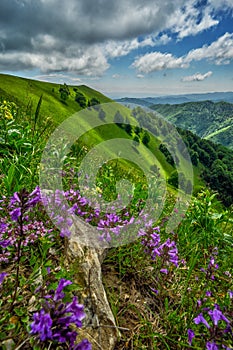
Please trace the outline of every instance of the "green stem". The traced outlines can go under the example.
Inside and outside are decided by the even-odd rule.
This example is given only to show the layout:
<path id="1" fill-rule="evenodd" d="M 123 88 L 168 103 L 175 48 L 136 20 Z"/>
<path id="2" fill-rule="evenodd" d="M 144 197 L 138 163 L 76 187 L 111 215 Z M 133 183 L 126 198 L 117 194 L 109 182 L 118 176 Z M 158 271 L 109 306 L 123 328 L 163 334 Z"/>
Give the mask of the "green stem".
<path id="1" fill-rule="evenodd" d="M 16 275 L 16 279 L 14 292 L 13 296 L 12 301 L 9 312 L 11 313 L 13 310 L 17 295 L 17 291 L 19 286 L 19 276 L 20 264 L 21 252 L 21 248 L 23 236 L 23 210 L 21 210 L 21 214 L 19 220 L 20 231 L 20 235 L 17 247 L 17 262 Z"/>

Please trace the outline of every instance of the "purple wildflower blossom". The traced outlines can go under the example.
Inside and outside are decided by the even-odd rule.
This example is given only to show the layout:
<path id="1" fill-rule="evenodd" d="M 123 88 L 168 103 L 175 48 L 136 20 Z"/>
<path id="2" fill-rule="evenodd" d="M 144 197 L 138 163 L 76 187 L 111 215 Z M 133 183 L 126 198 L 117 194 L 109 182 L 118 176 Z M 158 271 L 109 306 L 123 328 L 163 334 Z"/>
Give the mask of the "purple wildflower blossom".
<path id="1" fill-rule="evenodd" d="M 33 321 L 31 325 L 31 334 L 38 334 L 40 338 L 41 341 L 44 341 L 52 338 L 52 331 L 51 329 L 52 325 L 52 321 L 51 317 L 49 313 L 45 313 L 45 310 L 43 309 L 38 312 L 34 313 L 33 317 Z"/>
<path id="2" fill-rule="evenodd" d="M 65 280 L 63 277 L 59 282 L 58 286 L 55 292 L 54 299 L 54 301 L 56 301 L 64 298 L 65 295 L 63 291 L 64 288 L 69 285 L 73 283 L 72 282 L 68 280 Z"/>
<path id="3" fill-rule="evenodd" d="M 56 290 L 50 290 L 50 294 L 44 295 L 45 305 L 40 311 L 33 315 L 34 321 L 31 325 L 31 333 L 38 335 L 41 341 L 45 341 L 48 339 L 60 343 L 69 343 L 71 349 L 81 349 L 79 350 L 91 349 L 91 346 L 87 340 L 84 341 L 79 344 L 75 345 L 75 341 L 77 337 L 77 332 L 69 326 L 74 325 L 78 327 L 82 327 L 82 321 L 85 316 L 84 310 L 84 306 L 78 303 L 76 295 L 70 303 L 64 303 L 63 299 L 65 296 L 63 289 L 73 283 L 69 280 L 61 279 Z"/>
<path id="4" fill-rule="evenodd" d="M 11 218 L 12 221 L 17 221 L 18 219 L 21 215 L 21 207 L 20 209 L 19 207 L 14 209 L 10 212 Z"/>
<path id="5" fill-rule="evenodd" d="M 1 285 L 4 279 L 8 274 L 4 272 L 2 273 L 0 273 L 0 285 Z"/>
<path id="6" fill-rule="evenodd" d="M 81 322 L 83 318 L 85 318 L 84 308 L 82 304 L 78 304 L 77 299 L 77 297 L 74 297 L 71 303 L 69 303 L 66 307 L 65 313 L 73 313 L 74 315 L 73 323 L 74 323 L 79 327 L 83 326 Z"/>
<path id="7" fill-rule="evenodd" d="M 219 349 L 216 343 L 212 342 L 207 342 L 206 345 L 206 349 L 209 350 L 218 350 Z"/>
<path id="8" fill-rule="evenodd" d="M 11 198 L 10 200 L 10 204 L 11 206 L 17 204 L 15 203 L 20 203 L 21 201 L 17 192 L 15 192 Z"/>
<path id="9" fill-rule="evenodd" d="M 219 325 L 218 324 L 218 321 L 222 320 L 226 322 L 226 323 L 230 323 L 230 322 L 223 314 L 219 308 L 220 307 L 216 304 L 214 309 L 213 310 L 209 310 L 208 313 L 210 316 L 215 326 Z"/>
<path id="10" fill-rule="evenodd" d="M 194 319 L 194 323 L 198 325 L 198 324 L 203 323 L 209 330 L 210 326 L 203 316 L 203 314 L 201 313 L 195 318 Z"/>
<path id="11" fill-rule="evenodd" d="M 74 346 L 73 350 L 92 350 L 92 346 L 87 339 L 84 339 L 83 341 L 78 344 Z"/>
<path id="12" fill-rule="evenodd" d="M 188 341 L 191 346 L 192 342 L 192 341 L 195 336 L 195 334 L 193 330 L 192 329 L 188 329 L 187 334 L 188 332 Z"/>

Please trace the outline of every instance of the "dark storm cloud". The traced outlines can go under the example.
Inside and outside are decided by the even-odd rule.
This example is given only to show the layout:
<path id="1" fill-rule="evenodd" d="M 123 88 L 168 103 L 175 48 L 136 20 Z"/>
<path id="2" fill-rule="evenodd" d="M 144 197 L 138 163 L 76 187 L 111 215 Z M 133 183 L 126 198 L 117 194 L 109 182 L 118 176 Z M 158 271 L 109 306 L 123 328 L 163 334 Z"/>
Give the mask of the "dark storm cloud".
<path id="1" fill-rule="evenodd" d="M 174 4 L 169 0 L 158 1 L 146 0 L 142 4 L 141 0 L 132 0 L 128 1 L 122 0 L 62 0 L 1 0 L 0 5 L 0 69 L 20 69 L 37 67 L 44 72 L 64 70 L 73 70 L 81 74 L 102 74 L 109 66 L 103 50 L 99 45 L 108 40 L 125 40 L 149 33 L 159 31 L 166 21 L 166 17 L 174 10 Z M 184 0 L 176 0 L 180 3 Z"/>
<path id="2" fill-rule="evenodd" d="M 169 0 L 157 1 L 148 0 L 144 1 L 134 0 L 127 1 L 123 0 L 68 0 L 64 1 L 58 0 L 49 0 L 45 1 L 39 0 L 1 0 L 0 7 L 0 28 L 6 33 L 12 35 L 19 33 L 28 37 L 28 43 L 31 36 L 33 37 L 38 34 L 45 33 L 70 41 L 75 40 L 91 43 L 100 42 L 109 39 L 126 39 L 140 35 L 147 34 L 160 29 L 162 24 L 166 22 L 166 17 L 174 11 L 175 4 Z"/>

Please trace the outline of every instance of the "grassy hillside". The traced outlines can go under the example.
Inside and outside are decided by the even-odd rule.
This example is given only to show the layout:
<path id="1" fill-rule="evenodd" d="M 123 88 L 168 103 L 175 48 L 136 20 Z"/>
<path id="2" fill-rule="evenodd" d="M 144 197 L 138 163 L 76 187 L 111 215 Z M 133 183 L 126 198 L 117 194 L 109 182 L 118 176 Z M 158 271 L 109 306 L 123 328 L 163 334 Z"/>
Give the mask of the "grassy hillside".
<path id="1" fill-rule="evenodd" d="M 153 105 L 149 107 L 158 112 L 166 119 L 175 125 L 183 129 L 189 130 L 201 137 L 217 142 L 232 149 L 233 149 L 233 104 L 225 102 L 219 102 L 215 103 L 210 101 L 205 101 L 201 102 L 192 102 L 172 105 L 168 104 L 164 105 L 161 104 Z"/>
<path id="2" fill-rule="evenodd" d="M 23 111 L 30 115 L 34 115 L 40 98 L 42 94 L 42 101 L 39 113 L 41 119 L 51 118 L 52 122 L 56 125 L 76 112 L 81 111 L 83 106 L 75 101 L 76 93 L 85 95 L 87 108 L 88 102 L 94 99 L 98 100 L 101 105 L 92 110 L 98 121 L 98 116 L 101 109 L 103 109 L 106 115 L 104 122 L 109 123 L 113 123 L 114 115 L 118 110 L 125 121 L 127 120 L 137 125 L 138 121 L 134 117 L 129 109 L 119 104 L 107 105 L 111 100 L 97 91 L 83 85 L 77 86 L 67 86 L 69 94 L 65 101 L 61 97 L 60 88 L 65 87 L 62 85 L 44 82 L 8 75 L 0 74 L 0 96 L 1 100 L 6 99 L 15 102 L 17 106 L 21 106 Z M 141 156 L 148 160 L 144 164 L 148 172 L 150 168 L 155 162 L 160 168 L 162 174 L 168 178 L 173 169 L 171 165 L 166 160 L 166 158 L 159 149 L 160 140 L 151 140 L 148 145 L 148 149 L 153 153 L 155 159 L 149 159 L 142 147 L 140 149 Z M 132 139 L 136 134 L 132 131 L 131 136 L 122 128 L 120 128 L 115 125 L 107 126 L 104 133 L 99 130 L 91 130 L 88 137 L 86 137 L 89 148 L 95 144 L 99 143 L 104 140 L 114 138 L 125 138 Z M 85 113 L 80 113 L 77 127 L 84 130 L 88 129 Z M 137 156 L 138 149 L 137 147 L 134 152 Z"/>
<path id="3" fill-rule="evenodd" d="M 95 98 L 101 103 L 111 102 L 111 100 L 97 91 L 84 85 L 74 86 L 68 86 L 69 92 L 70 94 L 66 100 L 62 100 L 59 90 L 61 86 L 57 84 L 22 78 L 8 75 L 0 74 L 0 96 L 10 101 L 16 102 L 17 105 L 28 109 L 29 112 L 34 113 L 41 94 L 43 96 L 41 108 L 41 113 L 44 118 L 51 117 L 56 125 L 74 113 L 82 109 L 82 107 L 75 100 L 76 92 L 81 92 L 86 98 L 88 102 L 90 99 Z"/>
<path id="4" fill-rule="evenodd" d="M 141 178 L 135 164 L 139 163 L 147 173 L 161 176 L 167 182 L 169 191 L 176 193 L 179 173 L 186 178 L 184 185 L 189 187 L 193 175 L 189 170 L 188 164 L 181 152 L 177 150 L 180 165 L 178 170 L 166 145 L 170 143 L 171 149 L 176 149 L 176 143 L 169 130 L 169 125 L 162 120 L 155 120 L 153 114 L 148 114 L 139 108 L 132 111 L 124 106 L 114 103 L 106 103 L 111 100 L 94 90 L 86 86 L 71 86 L 54 84 L 36 81 L 5 75 L 0 75 L 0 96 L 1 100 L 15 101 L 17 105 L 21 106 L 19 121 L 25 123 L 29 129 L 29 125 L 35 118 L 38 124 L 37 129 L 44 129 L 47 115 L 51 118 L 50 133 L 58 123 L 80 110 L 78 118 L 72 119 L 69 126 L 72 131 L 76 128 L 86 134 L 73 147 L 76 156 L 82 159 L 82 148 L 90 149 L 102 143 L 103 152 L 109 155 L 109 158 L 116 158 L 114 151 L 110 149 L 109 144 L 102 141 L 114 139 L 131 140 L 131 145 L 123 145 L 122 160 L 115 162 L 111 162 L 111 166 L 115 167 L 117 162 L 119 174 L 131 173 L 134 178 Z M 194 188 L 195 192 L 205 185 L 205 180 L 216 190 L 220 189 L 221 197 L 227 205 L 231 204 L 229 185 L 231 178 L 231 168 L 232 161 L 230 155 L 223 149 L 215 149 L 215 146 L 208 142 L 204 143 L 194 136 L 183 133 L 184 140 L 190 152 L 194 174 Z M 11 154 L 15 144 L 15 135 L 11 144 L 1 144 L 5 151 L 1 151 L 2 155 Z M 210 168 L 216 169 L 215 164 L 218 159 L 218 165 L 215 182 L 210 180 Z M 89 111 L 96 122 L 103 126 L 93 128 L 88 118 Z M 156 137 L 150 135 L 147 143 L 145 139 L 146 135 L 142 128 L 150 130 Z M 20 170 L 22 179 L 22 167 L 18 157 L 15 163 Z M 115 116 L 119 112 L 121 123 L 116 124 Z M 124 154 L 130 156 L 131 166 L 124 158 Z M 223 103 L 227 112 L 233 105 Z M 20 148 L 20 157 L 25 158 L 24 150 Z M 203 112 L 208 109 L 208 103 L 202 108 Z M 42 101 L 38 110 L 38 102 L 42 95 Z M 131 123 L 132 127 L 127 131 L 127 123 Z M 31 165 L 30 160 L 26 168 L 28 172 Z M 132 140 L 137 140 L 139 143 L 132 144 Z M 61 93 L 66 92 L 65 100 Z M 3 168 L 7 169 L 6 159 Z M 85 104 L 88 108 L 81 111 Z M 162 137 L 161 129 L 166 136 Z M 134 128 L 138 124 L 138 131 Z M 220 181 L 224 175 L 224 182 Z M 212 102 L 210 106 L 216 106 Z M 124 144 L 120 140 L 119 145 Z M 164 108 L 169 108 L 165 104 Z M 10 160 L 11 164 L 15 162 Z"/>

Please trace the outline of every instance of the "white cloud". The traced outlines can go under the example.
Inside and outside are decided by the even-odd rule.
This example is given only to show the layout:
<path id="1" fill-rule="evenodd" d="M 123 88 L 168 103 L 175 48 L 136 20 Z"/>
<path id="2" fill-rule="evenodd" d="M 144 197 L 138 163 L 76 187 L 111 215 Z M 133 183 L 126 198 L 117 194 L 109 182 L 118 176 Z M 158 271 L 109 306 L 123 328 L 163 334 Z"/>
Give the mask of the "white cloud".
<path id="1" fill-rule="evenodd" d="M 137 78 L 142 79 L 144 78 L 144 75 L 142 74 L 137 74 Z"/>
<path id="2" fill-rule="evenodd" d="M 128 40 L 117 42 L 119 41 L 109 41 L 102 46 L 104 51 L 108 57 L 113 58 L 115 58 L 128 55 L 131 51 L 139 49 L 139 48 L 149 46 L 147 47 L 152 47 L 160 45 L 164 45 L 168 43 L 171 39 L 167 34 L 164 34 L 160 37 L 156 38 L 151 35 L 146 37 L 142 40 L 140 41 L 136 38 L 132 40 Z"/>
<path id="3" fill-rule="evenodd" d="M 165 45 L 172 40 L 171 37 L 170 38 L 167 34 L 163 34 L 158 40 L 158 45 L 161 44 L 161 45 Z"/>
<path id="4" fill-rule="evenodd" d="M 203 47 L 196 49 L 190 51 L 187 55 L 185 59 L 186 62 L 197 61 L 199 61 L 205 59 L 212 61 L 216 64 L 218 65 L 223 64 L 229 64 L 230 62 L 233 58 L 233 33 L 225 33 L 222 37 L 218 38 L 215 42 L 211 43 L 209 46 L 205 45 Z"/>
<path id="5" fill-rule="evenodd" d="M 131 51 L 139 48 L 139 43 L 137 39 L 133 39 L 135 40 L 120 42 L 114 41 L 110 41 L 106 43 L 108 44 L 103 45 L 103 48 L 106 53 L 110 58 L 114 58 L 122 56 L 128 55 Z"/>
<path id="6" fill-rule="evenodd" d="M 113 74 L 112 77 L 113 79 L 117 79 L 121 77 L 120 76 L 119 74 Z"/>
<path id="7" fill-rule="evenodd" d="M 132 67 L 136 68 L 139 72 L 144 73 L 150 73 L 155 71 L 159 71 L 167 69 L 184 68 L 185 68 L 189 65 L 184 61 L 183 57 L 178 58 L 169 53 L 164 54 L 160 52 L 153 52 L 144 55 L 137 58 L 136 59 L 132 65 Z"/>
<path id="8" fill-rule="evenodd" d="M 226 10 L 231 11 L 233 10 L 233 4 L 232 0 L 211 0 L 210 2 L 210 6 L 213 10 L 217 10 L 226 11 Z"/>
<path id="9" fill-rule="evenodd" d="M 181 79 L 182 82 L 189 82 L 198 81 L 202 81 L 211 76 L 213 73 L 214 72 L 210 71 L 204 74 L 198 73 L 193 74 L 195 75 L 186 76 Z"/>
<path id="10" fill-rule="evenodd" d="M 177 33 L 178 39 L 182 39 L 188 36 L 194 36 L 210 28 L 219 24 L 219 21 L 213 17 L 212 12 L 213 14 L 213 8 L 208 5 L 201 10 L 200 11 L 200 7 L 195 6 L 196 2 L 195 0 L 190 0 L 186 2 L 184 7 L 177 8 L 173 16 L 169 20 L 167 26 L 171 28 L 172 32 Z"/>
<path id="11" fill-rule="evenodd" d="M 225 33 L 222 37 L 218 38 L 215 42 L 211 43 L 209 46 L 205 45 L 200 48 L 192 50 L 185 56 L 177 57 L 174 56 L 170 53 L 152 52 L 136 58 L 132 65 L 132 67 L 136 68 L 139 72 L 144 73 L 149 73 L 153 72 L 167 69 L 182 68 L 187 68 L 192 61 L 208 60 L 212 61 L 215 65 L 225 64 L 229 64 L 233 58 L 233 34 Z"/>
<path id="12" fill-rule="evenodd" d="M 34 79 L 42 81 L 58 83 L 58 82 L 61 83 L 66 82 L 66 83 L 71 85 L 74 84 L 81 84 L 82 82 L 82 80 L 81 79 L 67 74 L 57 73 L 49 73 L 51 74 L 47 74 L 41 75 L 33 76 L 33 80 Z M 31 77 L 29 76 L 28 78 L 30 79 Z"/>
<path id="13" fill-rule="evenodd" d="M 48 56 L 42 53 L 34 53 L 22 52 L 18 53 L 14 52 L 6 53 L 0 53 L 0 67 L 4 66 L 7 62 L 9 68 L 13 70 L 20 69 L 24 69 L 39 68 L 42 73 L 48 73 L 56 71 L 67 72 L 74 72 L 77 74 L 89 76 L 100 76 L 110 67 L 102 51 L 97 47 L 80 48 L 75 50 L 75 54 L 71 55 L 63 54 L 59 52 L 54 51 L 52 55 Z"/>

